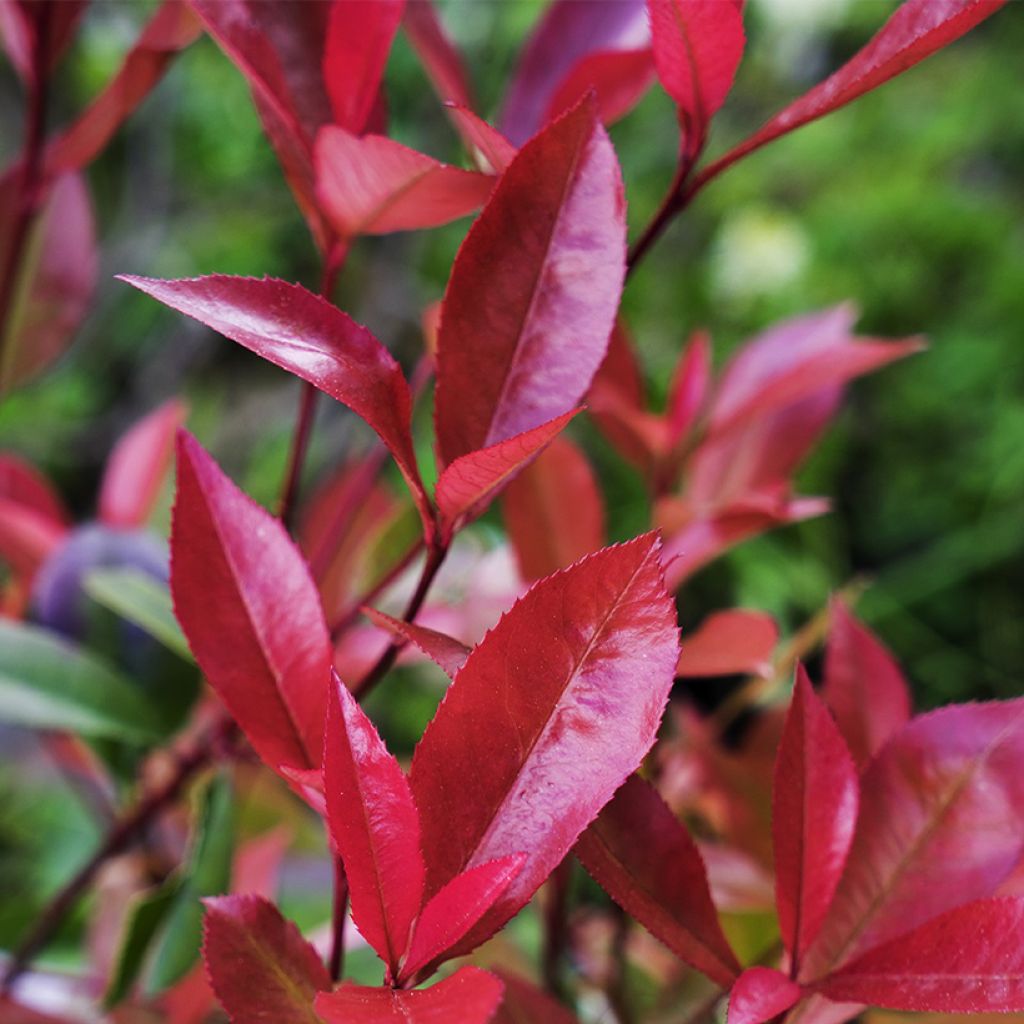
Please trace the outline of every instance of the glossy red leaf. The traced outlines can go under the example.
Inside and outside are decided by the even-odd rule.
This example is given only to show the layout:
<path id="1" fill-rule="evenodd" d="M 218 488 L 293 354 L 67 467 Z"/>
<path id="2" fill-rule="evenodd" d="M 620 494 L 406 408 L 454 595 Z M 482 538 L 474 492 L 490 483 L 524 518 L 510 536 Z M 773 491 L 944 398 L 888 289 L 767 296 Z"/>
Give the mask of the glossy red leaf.
<path id="1" fill-rule="evenodd" d="M 402 990 L 362 987 L 349 982 L 334 992 L 320 994 L 315 1001 L 316 1010 L 328 1024 L 455 1024 L 488 1024 L 501 1001 L 503 986 L 497 977 L 478 968 L 469 966 L 461 969 L 450 977 L 426 989 L 416 990 Z"/>
<path id="2" fill-rule="evenodd" d="M 126 56 L 122 65 L 112 80 L 68 128 L 61 132 L 48 148 L 46 162 L 48 174 L 56 174 L 83 168 L 102 151 L 120 126 L 133 112 L 159 81 L 176 55 L 198 37 L 202 27 L 188 5 L 180 0 L 164 0 Z"/>
<path id="3" fill-rule="evenodd" d="M 591 104 L 586 102 L 543 131 L 522 149 L 504 174 L 459 250 L 445 296 L 438 343 L 438 380 L 435 410 L 439 449 L 445 463 L 538 426 L 576 406 L 604 356 L 620 296 L 624 272 L 625 228 L 622 183 L 615 154 Z"/>
<path id="4" fill-rule="evenodd" d="M 400 640 L 412 643 L 432 660 L 452 679 L 461 668 L 470 654 L 470 648 L 447 634 L 419 625 L 398 620 L 375 609 L 367 607 L 362 610 L 374 623 Z"/>
<path id="5" fill-rule="evenodd" d="M 776 902 L 783 942 L 797 968 L 824 920 L 844 867 L 855 830 L 859 800 L 858 780 L 854 763 L 827 707 L 816 695 L 802 666 L 798 666 L 792 700 L 781 739 L 775 766 L 772 806 L 772 825 L 776 887 Z"/>
<path id="6" fill-rule="evenodd" d="M 493 1019 L 493 1024 L 574 1024 L 579 1024 L 577 1018 L 561 1003 L 526 980 L 501 970 L 498 974 L 505 987 L 504 997 L 496 1015 Z"/>
<path id="7" fill-rule="evenodd" d="M 709 615 L 693 633 L 684 636 L 676 671 L 677 675 L 685 677 L 704 677 L 748 673 L 766 675 L 771 671 L 771 658 L 779 637 L 778 626 L 772 617 L 764 613 L 739 609 L 730 609 Z"/>
<path id="8" fill-rule="evenodd" d="M 537 427 L 486 448 L 460 456 L 444 468 L 436 487 L 436 503 L 446 529 L 453 531 L 462 517 L 479 515 L 496 495 L 536 458 L 581 410 L 577 409 L 561 415 Z"/>
<path id="9" fill-rule="evenodd" d="M 338 127 L 325 127 L 318 136 L 315 149 L 317 196 L 330 223 L 340 236 L 347 238 L 365 234 L 379 234 L 437 226 L 471 213 L 486 200 L 494 185 L 493 177 L 444 164 L 387 138 L 375 135 L 357 136 Z"/>
<path id="10" fill-rule="evenodd" d="M 692 336 L 674 373 L 670 385 L 665 416 L 668 428 L 668 444 L 673 447 L 681 443 L 698 418 L 707 399 L 711 384 L 712 362 L 710 335 L 705 331 L 695 331 Z"/>
<path id="11" fill-rule="evenodd" d="M 483 172 L 499 174 L 503 173 L 515 157 L 518 151 L 499 131 L 474 113 L 469 108 L 455 104 L 447 104 L 446 109 L 456 130 L 460 136 L 475 165 Z"/>
<path id="12" fill-rule="evenodd" d="M 723 987 L 731 986 L 741 969 L 721 929 L 708 885 L 704 862 L 685 826 L 678 821 L 652 786 L 636 775 L 630 777 L 581 837 L 574 850 L 588 871 L 613 899 L 679 957 Z"/>
<path id="13" fill-rule="evenodd" d="M 411 489 L 425 522 L 430 522 L 429 506 L 417 469 L 411 434 L 411 398 L 408 385 L 397 362 L 372 333 L 324 299 L 296 285 L 269 278 L 260 279 L 215 275 L 181 280 L 159 280 L 123 275 L 123 280 L 174 309 L 193 318 L 311 384 L 353 410 L 374 429 L 391 452 Z"/>
<path id="14" fill-rule="evenodd" d="M 171 533 L 171 588 L 176 614 L 203 673 L 263 760 L 271 767 L 315 768 L 321 761 L 332 649 L 315 587 L 302 558 L 280 523 L 234 486 L 194 438 L 182 431 L 178 437 L 177 490 Z"/>
<path id="15" fill-rule="evenodd" d="M 505 491 L 502 506 L 505 523 L 515 552 L 521 575 L 528 580 L 539 579 L 567 566 L 600 548 L 605 543 L 605 518 L 603 498 L 588 460 L 581 450 L 565 437 L 559 437 L 511 482 Z"/>
<path id="16" fill-rule="evenodd" d="M 406 0 L 403 21 L 403 30 L 417 53 L 435 89 L 442 100 L 447 103 L 455 103 L 468 109 L 473 106 L 469 77 L 461 57 L 444 28 L 432 0 Z"/>
<path id="17" fill-rule="evenodd" d="M 909 689 L 901 671 L 893 656 L 867 628 L 856 621 L 843 601 L 836 599 L 831 606 L 831 622 L 826 650 L 822 696 L 831 709 L 859 768 L 863 770 L 889 739 L 901 729 L 910 718 L 911 704 Z"/>
<path id="18" fill-rule="evenodd" d="M 402 17 L 404 0 L 333 0 L 330 10 L 323 64 L 324 81 L 334 114 L 334 123 L 351 133 L 360 134 L 366 129 L 375 105 L 392 43 Z"/>
<path id="19" fill-rule="evenodd" d="M 865 951 L 922 924 L 934 916 L 969 901 L 989 897 L 1024 855 L 1024 700 L 947 707 L 915 719 L 889 741 L 862 776 L 860 815 L 846 868 L 818 937 L 804 959 L 801 978 L 816 978 L 846 964 Z"/>
<path id="20" fill-rule="evenodd" d="M 1024 898 L 1005 898 L 979 901 L 951 910 L 906 934 L 873 949 L 814 986 L 822 994 L 837 1001 L 854 1002 L 907 1011 L 953 1013 L 1024 1012 Z"/>
<path id="21" fill-rule="evenodd" d="M 303 938 L 294 924 L 284 919 L 274 905 L 260 896 L 234 895 L 204 899 L 205 908 L 203 953 L 209 978 L 215 993 L 233 1022 L 272 1021 L 276 1024 L 322 1024 L 312 1005 L 317 993 L 331 988 L 331 981 L 315 949 Z"/>
<path id="22" fill-rule="evenodd" d="M 575 105 L 584 97 L 593 91 L 602 123 L 608 125 L 622 118 L 639 102 L 656 77 L 652 53 L 648 46 L 635 49 L 623 50 L 607 50 L 588 54 L 579 60 L 554 91 L 542 121 L 546 123 L 554 120 Z"/>
<path id="23" fill-rule="evenodd" d="M 524 905 L 652 745 L 672 681 L 679 646 L 674 607 L 663 588 L 658 538 L 651 533 L 621 546 L 607 548 L 536 584 L 499 622 L 471 653 L 426 731 L 414 755 L 411 782 L 421 818 L 428 893 L 432 895 L 464 869 L 524 851 L 530 858 L 509 888 L 458 949 L 466 950 L 490 935 Z"/>
<path id="24" fill-rule="evenodd" d="M 730 991 L 726 1024 L 762 1024 L 784 1013 L 798 1001 L 801 995 L 800 986 L 778 971 L 767 967 L 755 966 L 744 970 Z"/>
<path id="25" fill-rule="evenodd" d="M 351 898 L 353 918 L 362 935 L 388 966 L 391 978 L 397 977 L 399 961 L 408 946 L 412 927 L 422 903 L 424 867 L 420 850 L 418 817 L 407 780 L 396 760 L 386 749 L 377 732 L 343 682 L 333 674 L 324 753 L 324 785 L 331 838 L 344 863 Z"/>
<path id="26" fill-rule="evenodd" d="M 662 85 L 677 105 L 684 130 L 683 148 L 693 158 L 703 146 L 709 123 L 728 95 L 744 50 L 745 38 L 741 5 L 723 0 L 648 0 L 654 60 Z"/>
<path id="27" fill-rule="evenodd" d="M 47 480 L 32 465 L 9 453 L 0 453 L 0 497 L 29 508 L 55 523 L 66 525 L 70 522 L 70 518 L 62 500 Z"/>
<path id="28" fill-rule="evenodd" d="M 79 174 L 68 174 L 56 178 L 31 228 L 10 306 L 0 321 L 0 396 L 37 375 L 65 353 L 90 306 L 98 271 L 92 208 L 84 182 Z M 0 266 L 5 266 L 18 206 L 20 165 L 15 165 L 0 176 Z"/>
<path id="29" fill-rule="evenodd" d="M 175 436 L 185 419 L 188 410 L 180 399 L 171 399 L 131 427 L 119 441 L 108 458 L 101 486 L 98 508 L 99 517 L 106 525 L 121 528 L 143 527 L 151 513 L 173 456 Z"/>
<path id="30" fill-rule="evenodd" d="M 403 963 L 400 975 L 400 979 L 413 979 L 421 971 L 456 945 L 505 891 L 520 871 L 526 858 L 521 854 L 479 865 L 457 876 L 437 893 L 424 907 L 417 920 L 408 953 Z"/>

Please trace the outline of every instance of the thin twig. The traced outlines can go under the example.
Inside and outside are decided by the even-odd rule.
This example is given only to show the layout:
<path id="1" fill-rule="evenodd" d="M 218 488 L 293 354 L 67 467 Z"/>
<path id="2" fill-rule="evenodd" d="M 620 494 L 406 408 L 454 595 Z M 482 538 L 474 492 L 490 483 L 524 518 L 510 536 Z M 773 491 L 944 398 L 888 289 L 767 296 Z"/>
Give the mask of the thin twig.
<path id="1" fill-rule="evenodd" d="M 568 926 L 569 898 L 573 868 L 573 856 L 565 857 L 551 875 L 548 885 L 547 899 L 544 909 L 544 941 L 542 957 L 542 977 L 545 987 L 553 996 L 562 1001 L 566 998 L 565 986 L 563 982 L 562 968 L 569 931 Z"/>
<path id="2" fill-rule="evenodd" d="M 345 941 L 345 929 L 348 907 L 349 891 L 346 874 L 341 858 L 335 854 L 334 859 L 334 885 L 332 919 L 332 943 L 328 963 L 328 970 L 332 981 L 336 983 L 341 979 L 344 967 Z"/>

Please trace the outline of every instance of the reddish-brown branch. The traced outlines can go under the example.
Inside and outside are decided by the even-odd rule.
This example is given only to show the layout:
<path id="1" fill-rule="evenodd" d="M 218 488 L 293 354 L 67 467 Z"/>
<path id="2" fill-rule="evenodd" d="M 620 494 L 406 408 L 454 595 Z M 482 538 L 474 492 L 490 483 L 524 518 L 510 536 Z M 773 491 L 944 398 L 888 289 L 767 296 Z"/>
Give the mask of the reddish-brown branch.
<path id="1" fill-rule="evenodd" d="M 344 934 L 348 908 L 349 892 L 346 874 L 341 858 L 336 855 L 333 857 L 334 871 L 334 887 L 332 917 L 332 943 L 327 966 L 331 978 L 335 983 L 340 980 L 344 967 L 345 939 Z"/>

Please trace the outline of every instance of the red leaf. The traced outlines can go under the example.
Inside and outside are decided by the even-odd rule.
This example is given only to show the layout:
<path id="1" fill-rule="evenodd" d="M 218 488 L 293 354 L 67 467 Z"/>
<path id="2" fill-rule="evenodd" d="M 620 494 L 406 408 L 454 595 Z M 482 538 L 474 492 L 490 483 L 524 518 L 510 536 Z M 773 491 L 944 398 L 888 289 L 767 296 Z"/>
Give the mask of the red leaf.
<path id="1" fill-rule="evenodd" d="M 679 108 L 679 116 L 685 132 L 684 149 L 694 158 L 703 146 L 709 123 L 728 95 L 745 47 L 745 38 L 741 5 L 723 0 L 648 0 L 655 67 L 663 86 Z"/>
<path id="2" fill-rule="evenodd" d="M 505 995 L 492 1024 L 566 1024 L 579 1024 L 577 1018 L 563 1005 L 546 993 L 527 981 L 515 975 L 500 970 L 499 976 L 505 987 Z"/>
<path id="3" fill-rule="evenodd" d="M 119 127 L 133 112 L 159 81 L 178 52 L 190 45 L 200 34 L 201 26 L 189 7 L 179 0 L 165 0 L 153 15 L 112 80 L 75 121 L 50 144 L 46 157 L 47 172 L 51 174 L 80 169 L 88 164 L 103 150 Z"/>
<path id="4" fill-rule="evenodd" d="M 144 525 L 152 511 L 173 455 L 175 434 L 185 420 L 188 408 L 178 399 L 171 399 L 131 427 L 118 442 L 107 461 L 102 482 L 98 506 L 99 517 L 106 525 L 119 528 L 136 528 Z"/>
<path id="5" fill-rule="evenodd" d="M 61 498 L 54 490 L 47 479 L 28 463 L 9 453 L 0 453 L 0 497 L 29 508 L 57 524 L 66 525 L 71 521 Z"/>
<path id="6" fill-rule="evenodd" d="M 910 718 L 911 704 L 909 691 L 901 671 L 892 655 L 871 632 L 855 620 L 844 603 L 837 599 L 831 605 L 831 623 L 826 652 L 822 695 L 836 717 L 837 723 L 857 763 L 858 769 L 862 771 L 888 740 L 902 728 Z"/>
<path id="7" fill-rule="evenodd" d="M 203 953 L 212 988 L 233 1022 L 272 1021 L 276 1024 L 321 1024 L 312 1006 L 317 993 L 331 988 L 331 981 L 314 948 L 304 940 L 294 924 L 284 919 L 273 905 L 261 897 L 237 895 L 205 899 L 204 936 Z"/>
<path id="8" fill-rule="evenodd" d="M 820 929 L 840 879 L 854 835 L 859 797 L 856 769 L 843 740 L 827 708 L 815 694 L 803 667 L 798 665 L 794 692 L 776 758 L 772 807 L 772 824 L 776 885 L 776 902 L 783 942 L 797 969 L 808 947 Z"/>
<path id="9" fill-rule="evenodd" d="M 907 1011 L 953 1013 L 1024 1012 L 1024 898 L 980 900 L 950 911 L 896 939 L 876 947 L 814 986 L 829 999 L 868 1004 Z"/>
<path id="10" fill-rule="evenodd" d="M 379 627 L 388 631 L 400 640 L 411 642 L 439 666 L 451 679 L 462 668 L 470 652 L 470 648 L 454 638 L 432 629 L 399 620 L 367 606 L 362 612 Z"/>
<path id="11" fill-rule="evenodd" d="M 505 487 L 557 436 L 580 410 L 576 409 L 561 415 L 535 428 L 486 448 L 468 453 L 455 459 L 443 470 L 436 488 L 436 502 L 445 528 L 452 532 L 463 515 L 474 517 L 482 513 L 491 500 Z"/>
<path id="12" fill-rule="evenodd" d="M 778 627 L 773 618 L 764 613 L 739 609 L 733 609 L 714 613 L 707 617 L 695 632 L 684 637 L 676 674 L 685 677 L 704 677 L 748 673 L 766 675 L 771 669 L 771 657 L 779 637 Z"/>
<path id="13" fill-rule="evenodd" d="M 283 526 L 233 485 L 195 439 L 183 431 L 178 434 L 178 481 L 171 536 L 171 587 L 176 614 L 204 674 L 263 760 L 271 767 L 316 768 L 321 759 L 331 657 L 330 643 L 315 587 L 303 561 Z"/>
<path id="14" fill-rule="evenodd" d="M 405 775 L 344 683 L 333 673 L 324 754 L 324 785 L 331 838 L 343 861 L 351 895 L 353 918 L 360 932 L 389 968 L 389 977 L 397 978 L 399 961 L 409 944 L 411 929 L 422 904 L 424 869 L 420 848 L 418 816 Z"/>
<path id="15" fill-rule="evenodd" d="M 334 122 L 343 129 L 358 135 L 366 129 L 379 93 L 388 56 L 403 13 L 404 0 L 332 0 L 323 65 L 324 82 L 334 111 Z"/>
<path id="16" fill-rule="evenodd" d="M 495 976 L 478 968 L 469 966 L 461 969 L 450 977 L 429 988 L 414 991 L 362 987 L 349 982 L 333 993 L 321 993 L 316 999 L 316 1009 L 328 1024 L 455 1024 L 487 1024 L 492 1018 L 501 1000 L 503 985 Z"/>
<path id="17" fill-rule="evenodd" d="M 400 980 L 415 978 L 420 971 L 456 945 L 505 891 L 520 871 L 525 860 L 525 855 L 516 855 L 479 865 L 457 876 L 436 894 L 424 907 L 416 923 L 408 954 L 402 966 Z"/>
<path id="18" fill-rule="evenodd" d="M 66 526 L 28 505 L 0 496 L 0 556 L 23 581 L 27 588 L 35 572 L 66 538 L 68 531 Z"/>
<path id="19" fill-rule="evenodd" d="M 703 408 L 710 388 L 712 368 L 711 345 L 710 337 L 706 331 L 695 331 L 692 336 L 676 369 L 671 382 L 667 401 L 666 416 L 668 427 L 668 444 L 673 447 L 679 444 L 695 423 Z"/>
<path id="20" fill-rule="evenodd" d="M 493 177 L 449 166 L 382 136 L 370 135 L 359 137 L 339 127 L 325 127 L 318 136 L 315 149 L 317 197 L 334 229 L 344 238 L 367 234 L 379 234 L 437 226 L 472 212 L 486 200 L 494 185 Z"/>
<path id="21" fill-rule="evenodd" d="M 476 166 L 484 172 L 500 174 L 504 172 L 517 154 L 517 149 L 497 130 L 466 107 L 449 103 L 447 112 Z"/>
<path id="22" fill-rule="evenodd" d="M 469 78 L 460 55 L 448 37 L 437 13 L 432 0 L 406 0 L 403 22 L 403 28 L 442 101 L 469 108 L 473 107 Z"/>
<path id="23" fill-rule="evenodd" d="M 790 1009 L 800 999 L 801 991 L 799 986 L 777 970 L 759 966 L 754 966 L 743 971 L 730 992 L 727 1017 L 727 1024 L 762 1024 Z"/>
<path id="24" fill-rule="evenodd" d="M 891 739 L 862 776 L 860 811 L 854 841 L 840 885 L 814 945 L 808 950 L 800 976 L 818 978 L 869 949 L 893 938 L 960 904 L 988 897 L 1024 856 L 1024 700 L 952 706 L 917 718 Z"/>
<path id="25" fill-rule="evenodd" d="M 33 54 L 39 38 L 39 23 L 42 18 L 47 18 L 47 58 L 45 68 L 47 72 L 52 72 L 75 35 L 80 19 L 88 5 L 87 0 L 8 0 L 0 4 L 0 38 L 13 65 L 27 84 L 34 79 Z"/>
<path id="26" fill-rule="evenodd" d="M 372 334 L 326 300 L 292 284 L 269 278 L 257 279 L 219 275 L 179 280 L 160 280 L 124 275 L 121 279 L 183 314 L 189 315 L 272 363 L 307 381 L 360 415 L 378 434 L 393 455 L 412 492 L 425 523 L 430 523 L 429 505 L 417 469 L 410 428 L 411 396 L 399 364 Z"/>
<path id="27" fill-rule="evenodd" d="M 567 566 L 600 548 L 605 542 L 605 529 L 603 499 L 589 463 L 584 454 L 567 438 L 559 437 L 511 482 L 505 492 L 502 505 L 504 519 L 523 579 L 539 579 Z"/>
<path id="28" fill-rule="evenodd" d="M 570 69 L 551 97 L 541 123 L 549 123 L 566 112 L 593 90 L 602 123 L 608 125 L 622 118 L 638 103 L 656 78 L 651 49 L 647 46 L 638 49 L 622 50 L 608 50 L 587 54 Z"/>
<path id="29" fill-rule="evenodd" d="M 620 295 L 624 271 L 625 229 L 622 184 L 615 154 L 590 102 L 585 103 L 545 130 L 523 148 L 506 171 L 459 250 L 445 296 L 439 338 L 436 416 L 439 448 L 444 463 L 522 433 L 572 409 L 586 391 L 606 349 Z"/>
<path id="30" fill-rule="evenodd" d="M 428 893 L 432 895 L 464 869 L 524 850 L 530 858 L 511 886 L 458 949 L 464 951 L 490 935 L 524 905 L 652 745 L 671 683 L 679 648 L 674 606 L 663 590 L 657 537 L 651 533 L 621 546 L 606 549 L 535 585 L 500 621 L 471 653 L 423 736 L 414 757 L 410 780 L 421 815 Z"/>
<path id="31" fill-rule="evenodd" d="M 711 896 L 703 860 L 688 832 L 667 807 L 653 787 L 636 775 L 630 777 L 578 841 L 575 852 L 586 868 L 613 899 L 678 956 L 722 987 L 730 986 L 742 970 L 722 932 Z"/>

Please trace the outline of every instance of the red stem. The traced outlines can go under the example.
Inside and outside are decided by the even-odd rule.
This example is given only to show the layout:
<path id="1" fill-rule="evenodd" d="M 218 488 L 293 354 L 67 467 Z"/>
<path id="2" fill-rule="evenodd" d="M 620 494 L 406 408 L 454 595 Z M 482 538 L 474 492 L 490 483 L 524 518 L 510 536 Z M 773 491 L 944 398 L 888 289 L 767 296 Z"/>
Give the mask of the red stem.
<path id="1" fill-rule="evenodd" d="M 332 944 L 328 962 L 328 971 L 333 982 L 337 983 L 341 978 L 344 967 L 344 935 L 348 906 L 349 890 L 344 867 L 341 858 L 335 854 L 333 859 L 334 867 L 334 891 L 332 917 Z"/>

